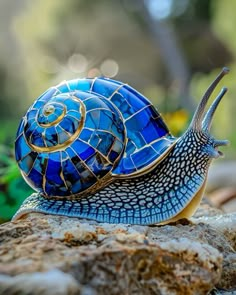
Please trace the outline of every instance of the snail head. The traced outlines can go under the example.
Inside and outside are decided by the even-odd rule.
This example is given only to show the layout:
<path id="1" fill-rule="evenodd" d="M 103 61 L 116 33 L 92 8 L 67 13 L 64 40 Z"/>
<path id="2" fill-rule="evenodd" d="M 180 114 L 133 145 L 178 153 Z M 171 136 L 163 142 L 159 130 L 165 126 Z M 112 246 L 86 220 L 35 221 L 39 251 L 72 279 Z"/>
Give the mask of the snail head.
<path id="1" fill-rule="evenodd" d="M 205 113 L 206 106 L 211 95 L 215 89 L 218 84 L 225 75 L 228 74 L 229 70 L 228 68 L 224 67 L 217 77 L 215 79 L 208 88 L 202 98 L 194 114 L 191 122 L 187 132 L 191 132 L 196 133 L 199 135 L 197 138 L 203 142 L 204 142 L 204 152 L 207 153 L 210 158 L 217 158 L 224 155 L 222 152 L 218 150 L 218 147 L 228 145 L 229 141 L 227 140 L 216 140 L 210 133 L 210 129 L 212 124 L 212 120 L 215 112 L 221 100 L 227 91 L 227 87 L 223 87 L 207 111 Z"/>

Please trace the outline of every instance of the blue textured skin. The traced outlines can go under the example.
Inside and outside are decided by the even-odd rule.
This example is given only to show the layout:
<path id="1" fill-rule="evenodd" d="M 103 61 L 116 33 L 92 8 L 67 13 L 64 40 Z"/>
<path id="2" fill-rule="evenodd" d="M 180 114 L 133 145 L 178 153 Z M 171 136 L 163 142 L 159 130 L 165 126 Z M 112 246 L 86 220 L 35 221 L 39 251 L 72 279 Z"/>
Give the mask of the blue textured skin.
<path id="1" fill-rule="evenodd" d="M 109 173 L 116 175 L 131 175 L 157 160 L 162 154 L 174 141 L 160 115 L 146 98 L 129 86 L 120 82 L 104 78 L 78 79 L 63 82 L 57 86 L 49 89 L 32 105 L 22 120 L 18 130 L 15 146 L 16 159 L 23 175 L 27 182 L 37 191 L 47 196 L 69 196 L 84 192 L 95 184 Z M 73 134 L 77 134 L 74 139 Z"/>

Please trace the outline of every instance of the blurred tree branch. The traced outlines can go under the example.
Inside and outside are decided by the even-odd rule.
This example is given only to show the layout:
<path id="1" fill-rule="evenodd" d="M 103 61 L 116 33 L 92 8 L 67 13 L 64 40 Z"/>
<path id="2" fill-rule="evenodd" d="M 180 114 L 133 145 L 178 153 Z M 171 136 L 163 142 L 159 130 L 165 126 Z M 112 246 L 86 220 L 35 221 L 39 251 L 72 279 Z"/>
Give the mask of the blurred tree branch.
<path id="1" fill-rule="evenodd" d="M 193 112 L 195 107 L 192 99 L 190 95 L 189 87 L 190 77 L 190 71 L 181 48 L 177 39 L 176 34 L 172 25 L 166 21 L 155 19 L 151 16 L 148 10 L 146 5 L 145 0 L 140 0 L 142 3 L 142 10 L 143 16 L 149 29 L 152 36 L 152 39 L 156 47 L 158 48 L 163 59 L 163 63 L 167 70 L 168 75 L 172 82 L 172 84 L 176 84 L 179 90 L 179 97 L 176 98 L 180 101 L 180 107 L 187 109 L 189 112 Z"/>

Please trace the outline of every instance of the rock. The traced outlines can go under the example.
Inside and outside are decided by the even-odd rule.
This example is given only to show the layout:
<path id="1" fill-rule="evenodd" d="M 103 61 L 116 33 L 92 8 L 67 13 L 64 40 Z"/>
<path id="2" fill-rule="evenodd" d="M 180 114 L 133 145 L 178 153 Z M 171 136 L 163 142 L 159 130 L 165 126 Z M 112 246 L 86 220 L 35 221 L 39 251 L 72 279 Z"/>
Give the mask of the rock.
<path id="1" fill-rule="evenodd" d="M 218 210 L 210 211 L 205 204 L 191 221 L 181 221 L 174 224 L 162 226 L 149 226 L 104 224 L 86 220 L 33 213 L 19 221 L 6 223 L 0 226 L 0 294 L 73 294 L 93 295 L 100 294 L 207 294 L 214 286 L 230 290 L 236 287 L 235 277 L 236 273 L 235 251 L 236 247 L 236 213 L 228 214 L 223 214 Z M 209 216 L 205 216 L 208 211 Z"/>
<path id="2" fill-rule="evenodd" d="M 214 205 L 215 206 L 222 209 L 226 212 L 235 212 L 236 210 L 236 188 L 232 187 L 223 187 L 225 188 L 220 188 L 208 194 L 208 197 Z"/>
<path id="3" fill-rule="evenodd" d="M 79 294 L 80 290 L 81 290 L 79 285 L 75 279 L 70 275 L 56 269 L 53 269 L 46 272 L 37 272 L 29 274 L 20 274 L 16 277 L 12 277 L 5 275 L 0 275 L 0 286 L 1 294 L 39 294 L 44 295 L 51 294 L 55 295 L 74 294 Z"/>

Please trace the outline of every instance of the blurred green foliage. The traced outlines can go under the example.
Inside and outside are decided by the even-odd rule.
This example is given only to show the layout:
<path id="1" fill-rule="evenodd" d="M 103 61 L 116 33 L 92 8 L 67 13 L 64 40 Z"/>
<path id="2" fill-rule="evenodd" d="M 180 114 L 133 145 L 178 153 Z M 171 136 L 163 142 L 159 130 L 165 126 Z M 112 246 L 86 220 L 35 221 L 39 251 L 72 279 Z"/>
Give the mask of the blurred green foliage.
<path id="1" fill-rule="evenodd" d="M 32 191 L 22 178 L 18 168 L 16 165 L 11 148 L 6 146 L 0 145 L 0 222 L 3 222 L 9 220 L 23 201 Z"/>
<path id="2" fill-rule="evenodd" d="M 19 121 L 34 100 L 49 87 L 65 79 L 77 78 L 86 76 L 105 75 L 128 83 L 152 100 L 164 117 L 172 133 L 177 137 L 181 134 L 190 120 L 196 104 L 221 67 L 226 65 L 230 67 L 232 73 L 223 80 L 229 90 L 214 118 L 213 132 L 216 137 L 230 139 L 231 146 L 227 151 L 227 158 L 236 158 L 236 142 L 235 121 L 236 101 L 234 97 L 236 90 L 235 78 L 236 74 L 236 45 L 234 37 L 236 2 L 215 0 L 164 0 L 160 1 L 150 0 L 104 0 L 98 1 L 76 0 L 40 0 L 36 1 L 22 0 L 0 1 L 0 32 L 2 41 L 0 47 L 0 71 L 1 103 L 0 116 L 1 120 L 0 141 L 0 219 L 5 220 L 10 218 L 24 198 L 30 194 L 31 190 L 23 180 L 16 166 L 13 154 L 14 139 Z M 215 96 L 222 84 L 215 90 Z"/>

